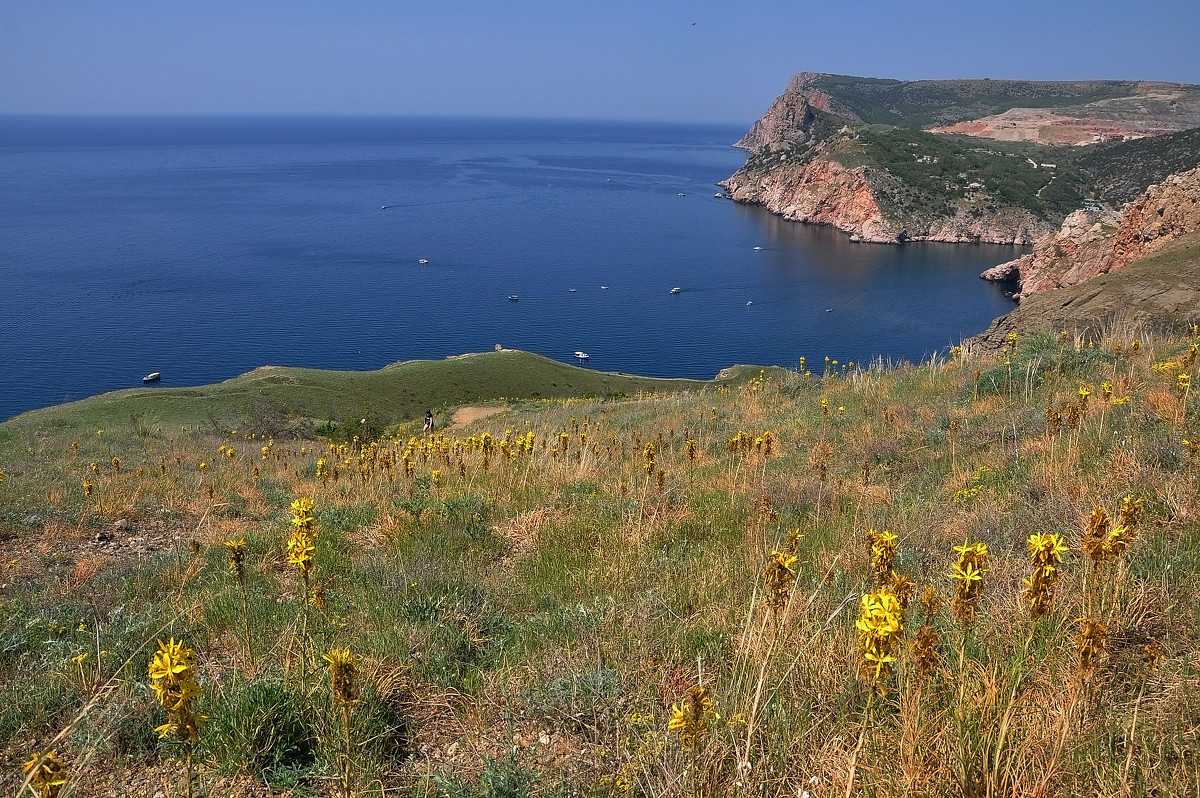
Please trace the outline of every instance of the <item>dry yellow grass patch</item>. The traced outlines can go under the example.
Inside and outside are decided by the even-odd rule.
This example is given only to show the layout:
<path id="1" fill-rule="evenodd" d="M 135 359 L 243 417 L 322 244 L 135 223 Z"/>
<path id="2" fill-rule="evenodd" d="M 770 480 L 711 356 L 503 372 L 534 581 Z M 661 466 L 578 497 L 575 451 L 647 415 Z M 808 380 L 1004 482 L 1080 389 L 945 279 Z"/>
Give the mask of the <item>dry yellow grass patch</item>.
<path id="1" fill-rule="evenodd" d="M 564 515 L 552 507 L 537 507 L 525 513 L 519 513 L 503 523 L 492 528 L 495 533 L 508 542 L 509 553 L 505 558 L 506 562 L 522 552 L 532 549 L 537 540 L 538 536 L 547 524 L 561 522 Z"/>

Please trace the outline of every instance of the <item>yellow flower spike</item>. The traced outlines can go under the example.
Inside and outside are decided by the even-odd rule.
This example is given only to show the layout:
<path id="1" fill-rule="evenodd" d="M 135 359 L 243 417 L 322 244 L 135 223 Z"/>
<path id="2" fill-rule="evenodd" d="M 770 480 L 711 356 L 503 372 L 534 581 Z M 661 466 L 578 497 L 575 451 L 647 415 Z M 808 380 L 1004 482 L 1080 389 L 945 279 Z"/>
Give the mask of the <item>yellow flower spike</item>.
<path id="1" fill-rule="evenodd" d="M 233 540 L 227 540 L 222 543 L 223 547 L 227 550 L 229 558 L 229 569 L 241 583 L 244 579 L 245 539 L 235 541 Z"/>
<path id="2" fill-rule="evenodd" d="M 67 783 L 68 775 L 66 768 L 66 763 L 58 758 L 56 750 L 52 750 L 44 755 L 35 752 L 29 761 L 24 764 L 23 771 L 29 782 L 29 786 L 42 798 L 56 798 Z"/>
<path id="3" fill-rule="evenodd" d="M 196 740 L 198 723 L 203 717 L 192 712 L 191 704 L 202 692 L 195 680 L 195 674 L 192 664 L 193 651 L 172 638 L 168 643 L 158 641 L 159 649 L 149 665 L 148 673 L 158 701 L 168 713 L 168 723 L 155 728 L 161 737 L 173 734 L 182 741 Z"/>
<path id="4" fill-rule="evenodd" d="M 698 686 L 690 689 L 687 697 L 680 704 L 671 706 L 671 718 L 668 723 L 668 730 L 679 733 L 681 745 L 692 750 L 708 733 L 710 721 L 720 720 L 712 698 L 708 696 L 706 688 Z"/>
<path id="5" fill-rule="evenodd" d="M 344 704 L 352 703 L 357 700 L 356 680 L 357 670 L 357 664 L 361 658 L 351 652 L 349 648 L 334 648 L 322 657 L 328 664 L 328 670 L 330 675 L 332 692 L 339 703 Z"/>
<path id="6" fill-rule="evenodd" d="M 300 571 L 306 573 L 312 570 L 314 563 L 315 546 L 307 533 L 301 529 L 296 529 L 287 543 L 288 548 L 287 561 Z"/>

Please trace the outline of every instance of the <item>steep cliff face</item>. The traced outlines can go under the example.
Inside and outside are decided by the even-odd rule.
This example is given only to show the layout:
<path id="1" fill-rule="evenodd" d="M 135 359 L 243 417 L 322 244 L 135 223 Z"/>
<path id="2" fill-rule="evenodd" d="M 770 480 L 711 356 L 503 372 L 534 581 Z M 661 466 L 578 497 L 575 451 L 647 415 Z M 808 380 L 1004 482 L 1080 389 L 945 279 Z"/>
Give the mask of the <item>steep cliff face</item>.
<path id="1" fill-rule="evenodd" d="M 787 88 L 734 146 L 752 153 L 746 165 L 722 184 L 734 201 L 760 205 L 793 221 L 833 226 L 850 234 L 856 240 L 892 244 L 909 240 L 1029 244 L 1053 228 L 1029 211 L 996 200 L 971 175 L 955 175 L 957 198 L 949 202 L 945 196 L 930 198 L 928 185 L 916 186 L 890 169 L 860 158 L 864 145 L 855 126 L 863 121 L 850 107 L 818 88 L 824 76 L 816 73 L 794 74 Z M 907 162 L 922 156 L 930 166 L 940 161 L 933 155 L 906 149 L 902 158 Z M 925 176 L 940 194 L 945 181 Z"/>
<path id="2" fill-rule="evenodd" d="M 1120 268 L 1133 261 L 1152 255 L 1177 238 L 1200 229 L 1200 167 L 1170 177 L 1162 183 L 1149 188 L 1144 195 L 1125 210 L 1123 220 L 1113 242 L 1113 268 Z"/>
<path id="3" fill-rule="evenodd" d="M 904 197 L 905 186 L 893 176 L 867 166 L 847 168 L 818 154 L 810 159 L 780 156 L 781 160 L 767 169 L 750 164 L 720 184 L 735 201 L 762 205 L 772 212 L 794 221 L 831 226 L 850 234 L 852 240 L 879 243 L 895 243 L 920 240 L 961 243 L 1031 244 L 1050 229 L 1045 222 L 1019 209 L 999 207 L 984 209 L 954 208 L 942 213 L 926 212 L 919 203 L 907 202 Z"/>
<path id="4" fill-rule="evenodd" d="M 969 350 L 978 352 L 997 351 L 1006 345 L 1010 333 L 1021 338 L 1037 331 L 1056 335 L 1064 329 L 1087 340 L 1097 340 L 1119 328 L 1178 333 L 1189 328 L 1200 316 L 1200 232 L 1192 232 L 1164 245 L 1154 254 L 1080 284 L 1030 295 L 1009 313 L 995 320 L 987 330 L 963 343 Z"/>
<path id="5" fill-rule="evenodd" d="M 1020 287 L 1013 297 L 1020 301 L 1032 295 L 1078 285 L 1152 255 L 1183 236 L 1200 230 L 1200 168 L 1169 177 L 1164 183 L 1151 187 L 1121 215 L 1109 210 L 1094 212 L 1080 210 L 1069 215 L 1058 232 L 1039 241 L 1032 253 L 984 272 L 981 277 L 991 280 L 1017 280 Z"/>
<path id="6" fill-rule="evenodd" d="M 791 220 L 833 226 L 868 241 L 894 242 L 899 231 L 885 220 L 862 168 L 850 170 L 830 161 L 816 160 L 806 163 L 785 164 L 760 174 L 742 170 L 721 184 L 732 199 L 742 202 L 761 204 L 773 212 Z"/>
<path id="7" fill-rule="evenodd" d="M 748 131 L 734 146 L 754 153 L 769 152 L 803 146 L 811 141 L 811 129 L 814 118 L 811 107 L 804 97 L 789 91 L 777 98 L 763 116 L 753 124 Z"/>

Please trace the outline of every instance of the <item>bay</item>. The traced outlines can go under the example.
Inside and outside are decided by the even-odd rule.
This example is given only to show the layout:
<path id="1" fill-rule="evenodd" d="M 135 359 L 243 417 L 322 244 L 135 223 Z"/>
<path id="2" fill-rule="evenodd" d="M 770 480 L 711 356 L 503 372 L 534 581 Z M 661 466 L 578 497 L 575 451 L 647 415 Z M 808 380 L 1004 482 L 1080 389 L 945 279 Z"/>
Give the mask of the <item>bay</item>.
<path id="1" fill-rule="evenodd" d="M 574 363 L 574 351 L 589 352 L 588 368 L 662 376 L 710 377 L 736 362 L 795 367 L 799 361 L 921 361 L 975 333 L 1012 306 L 1000 287 L 978 280 L 979 271 L 1020 254 L 1013 246 L 914 244 L 899 246 L 856 244 L 837 231 L 787 222 L 765 211 L 716 198 L 716 183 L 740 167 L 746 155 L 728 146 L 745 131 L 741 127 L 579 121 L 344 118 L 91 118 L 0 116 L 0 417 L 140 383 L 144 373 L 161 371 L 163 387 L 217 382 L 266 364 L 359 370 L 413 358 L 437 358 L 504 345 Z"/>

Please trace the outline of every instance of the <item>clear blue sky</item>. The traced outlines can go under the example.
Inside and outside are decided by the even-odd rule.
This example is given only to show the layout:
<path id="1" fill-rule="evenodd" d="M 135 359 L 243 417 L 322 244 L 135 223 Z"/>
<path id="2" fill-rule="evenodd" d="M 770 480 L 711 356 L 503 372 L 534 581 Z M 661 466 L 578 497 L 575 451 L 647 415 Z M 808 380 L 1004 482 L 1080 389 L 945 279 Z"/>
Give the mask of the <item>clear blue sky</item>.
<path id="1" fill-rule="evenodd" d="M 288 113 L 550 117 L 750 122 L 781 92 L 791 74 L 802 70 L 906 79 L 972 77 L 1039 79 L 1142 79 L 1200 83 L 1200 0 L 1093 1 L 1031 0 L 822 0 L 602 0 L 595 2 L 524 0 L 287 0 L 3 0 L 0 4 L 0 113 Z"/>

